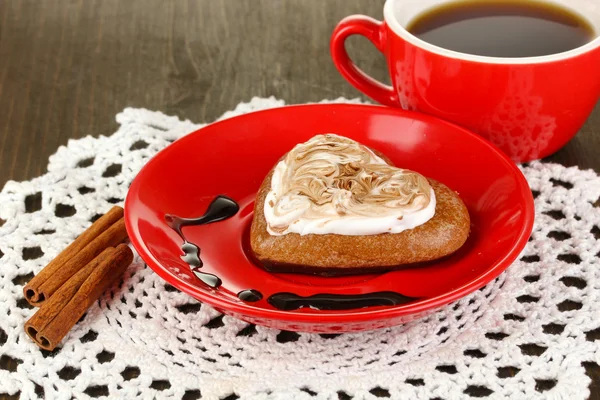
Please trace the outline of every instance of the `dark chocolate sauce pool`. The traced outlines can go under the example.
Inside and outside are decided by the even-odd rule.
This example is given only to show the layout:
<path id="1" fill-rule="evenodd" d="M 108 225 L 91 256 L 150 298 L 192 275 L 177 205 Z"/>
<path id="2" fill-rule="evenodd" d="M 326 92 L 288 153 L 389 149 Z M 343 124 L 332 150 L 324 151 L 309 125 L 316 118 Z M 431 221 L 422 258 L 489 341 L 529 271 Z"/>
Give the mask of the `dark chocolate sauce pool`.
<path id="1" fill-rule="evenodd" d="M 169 214 L 165 215 L 165 219 L 169 227 L 175 230 L 184 242 L 181 247 L 183 254 L 180 258 L 189 265 L 196 277 L 209 286 L 213 288 L 218 288 L 222 282 L 220 278 L 215 275 L 200 271 L 203 265 L 200 255 L 200 248 L 196 245 L 187 241 L 181 229 L 186 226 L 193 226 L 204 225 L 224 220 L 234 216 L 239 210 L 238 204 L 233 200 L 225 196 L 219 195 L 210 204 L 205 214 L 197 218 L 182 218 Z"/>
<path id="2" fill-rule="evenodd" d="M 394 292 L 376 292 L 372 293 L 350 295 L 342 294 L 317 294 L 305 297 L 290 293 L 277 293 L 270 296 L 266 301 L 278 310 L 289 311 L 295 310 L 305 307 L 321 310 L 345 310 L 377 306 L 392 306 L 410 302 L 417 299 Z M 181 248 L 182 253 L 181 259 L 187 263 L 196 277 L 210 287 L 216 289 L 220 287 L 222 282 L 218 276 L 200 271 L 203 263 L 200 257 L 200 248 L 186 239 L 182 231 L 182 227 L 204 225 L 225 220 L 235 215 L 239 210 L 239 205 L 233 200 L 220 194 L 210 204 L 205 214 L 197 218 L 183 218 L 168 214 L 164 216 L 169 227 L 176 231 L 183 241 Z M 254 288 L 240 291 L 237 295 L 240 300 L 252 303 L 262 300 L 263 294 Z"/>
<path id="3" fill-rule="evenodd" d="M 368 307 L 379 306 L 392 306 L 407 303 L 416 299 L 394 292 L 374 292 L 372 293 L 350 295 L 344 294 L 317 294 L 310 296 L 304 297 L 291 293 L 277 293 L 270 296 L 267 300 L 272 306 L 280 310 L 287 311 L 296 310 L 304 307 L 308 307 L 320 310 L 345 310 Z"/>
<path id="4" fill-rule="evenodd" d="M 249 290 L 244 290 L 238 293 L 238 298 L 243 301 L 248 302 L 256 302 L 262 299 L 263 297 L 262 293 L 256 290 L 252 289 L 247 289 Z"/>

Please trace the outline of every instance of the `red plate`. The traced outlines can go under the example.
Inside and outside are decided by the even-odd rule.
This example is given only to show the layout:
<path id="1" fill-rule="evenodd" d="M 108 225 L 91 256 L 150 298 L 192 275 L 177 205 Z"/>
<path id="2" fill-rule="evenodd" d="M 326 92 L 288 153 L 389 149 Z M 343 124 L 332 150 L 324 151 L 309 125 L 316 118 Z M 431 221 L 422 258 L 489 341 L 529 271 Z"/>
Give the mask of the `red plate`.
<path id="1" fill-rule="evenodd" d="M 462 128 L 430 116 L 377 106 L 333 104 L 283 107 L 244 115 L 212 124 L 177 141 L 156 155 L 141 171 L 132 184 L 125 203 L 127 229 L 132 242 L 145 262 L 164 279 L 175 287 L 222 312 L 252 323 L 293 331 L 332 332 L 358 331 L 393 326 L 421 317 L 483 286 L 496 277 L 514 261 L 524 247 L 532 230 L 534 214 L 533 199 L 527 182 L 516 166 L 503 154 L 478 136 Z M 248 250 L 248 231 L 252 220 L 255 195 L 263 179 L 279 158 L 297 144 L 317 134 L 332 132 L 349 137 L 383 152 L 399 167 L 412 169 L 443 183 L 459 193 L 469 210 L 472 222 L 472 232 L 467 242 L 456 254 L 429 266 L 379 274 L 334 278 L 268 273 L 253 262 Z M 406 304 L 333 311 L 305 308 L 289 311 L 276 310 L 267 300 L 273 293 L 286 292 L 307 296 L 323 293 L 341 295 L 374 293 L 384 291 L 397 292 L 417 299 Z M 201 248 L 202 272 L 216 275 L 223 281 L 219 289 L 212 289 L 197 278 L 181 257 L 182 238 L 164 222 L 166 213 L 191 218 L 203 215 L 211 201 L 218 195 L 228 196 L 239 204 L 239 212 L 229 219 L 201 226 L 190 226 L 183 229 L 187 239 Z M 252 303 L 238 299 L 237 292 L 253 288 L 262 293 L 263 299 Z"/>

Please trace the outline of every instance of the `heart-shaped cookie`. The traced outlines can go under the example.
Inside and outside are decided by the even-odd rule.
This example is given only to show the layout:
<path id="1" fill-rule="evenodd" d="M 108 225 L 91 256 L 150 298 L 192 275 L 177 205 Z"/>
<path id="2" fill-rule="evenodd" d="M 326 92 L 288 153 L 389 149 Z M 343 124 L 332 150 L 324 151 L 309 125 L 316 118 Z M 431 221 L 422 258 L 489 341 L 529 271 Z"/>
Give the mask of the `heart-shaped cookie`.
<path id="1" fill-rule="evenodd" d="M 268 269 L 302 272 L 350 273 L 364 270 L 383 269 L 440 258 L 457 250 L 467 239 L 470 224 L 467 209 L 456 194 L 445 186 L 412 171 L 395 167 L 381 154 L 353 140 L 333 134 L 316 135 L 306 142 L 296 146 L 282 158 L 265 179 L 258 193 L 251 233 L 251 247 L 256 256 Z"/>

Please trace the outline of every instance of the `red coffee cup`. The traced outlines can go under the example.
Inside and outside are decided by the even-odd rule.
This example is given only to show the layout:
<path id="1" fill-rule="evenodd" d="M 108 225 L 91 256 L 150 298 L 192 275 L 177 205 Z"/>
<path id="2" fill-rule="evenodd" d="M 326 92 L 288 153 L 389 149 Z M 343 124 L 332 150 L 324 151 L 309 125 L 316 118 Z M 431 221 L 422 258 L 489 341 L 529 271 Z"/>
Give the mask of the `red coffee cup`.
<path id="1" fill-rule="evenodd" d="M 499 58 L 459 53 L 430 44 L 409 33 L 405 28 L 414 18 L 433 7 L 451 0 L 387 0 L 384 7 L 384 21 L 380 22 L 367 16 L 350 16 L 341 21 L 334 30 L 330 44 L 333 61 L 340 72 L 353 86 L 381 104 L 427 113 L 464 126 L 478 133 L 496 145 L 518 163 L 545 157 L 557 151 L 576 135 L 592 111 L 600 96 L 600 7 L 597 0 L 553 0 L 585 17 L 596 30 L 596 37 L 587 44 L 569 51 L 547 56 L 519 58 Z M 386 56 L 392 86 L 382 84 L 362 72 L 350 59 L 345 48 L 345 38 L 355 34 L 365 36 Z"/>

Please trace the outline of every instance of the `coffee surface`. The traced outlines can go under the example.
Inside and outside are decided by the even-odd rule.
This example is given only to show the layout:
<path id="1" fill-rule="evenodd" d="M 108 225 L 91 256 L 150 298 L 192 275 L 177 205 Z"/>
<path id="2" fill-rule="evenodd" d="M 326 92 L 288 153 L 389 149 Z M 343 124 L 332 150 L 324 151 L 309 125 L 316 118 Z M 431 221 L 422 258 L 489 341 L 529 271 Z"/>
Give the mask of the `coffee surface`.
<path id="1" fill-rule="evenodd" d="M 530 57 L 550 55 L 571 50 L 586 44 L 597 36 L 591 24 L 582 16 L 564 7 L 544 2 L 516 0 L 468 0 L 449 3 L 433 8 L 416 17 L 407 27 L 408 31 L 417 37 L 431 44 L 454 51 L 476 55 L 496 57 Z"/>

